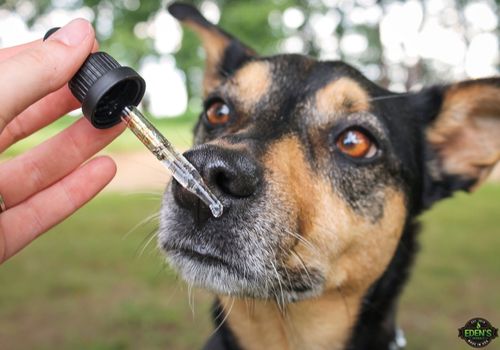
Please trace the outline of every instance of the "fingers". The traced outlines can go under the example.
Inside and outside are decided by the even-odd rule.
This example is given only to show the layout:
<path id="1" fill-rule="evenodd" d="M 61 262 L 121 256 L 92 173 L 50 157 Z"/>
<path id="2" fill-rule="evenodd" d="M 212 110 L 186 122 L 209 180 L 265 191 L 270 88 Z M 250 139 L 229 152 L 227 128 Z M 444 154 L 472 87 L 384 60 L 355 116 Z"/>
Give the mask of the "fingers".
<path id="1" fill-rule="evenodd" d="M 16 142 L 29 136 L 38 130 L 46 126 L 62 116 L 80 107 L 80 102 L 72 95 L 66 83 L 62 88 L 46 96 L 26 109 L 8 123 L 4 130 L 0 132 L 0 153 L 4 151 L 10 146 Z M 95 52 L 99 46 L 96 40 L 91 51 Z M 32 44 L 26 44 L 25 46 Z"/>
<path id="2" fill-rule="evenodd" d="M 0 263 L 11 257 L 39 235 L 63 220 L 73 213 L 91 199 L 109 183 L 116 173 L 116 164 L 108 157 L 99 157 L 90 161 L 60 181 L 15 207 L 9 209 L 0 215 Z"/>
<path id="3" fill-rule="evenodd" d="M 89 54 L 94 44 L 94 32 L 89 22 L 81 19 L 77 19 L 60 29 L 44 42 L 32 48 L 23 51 L 0 63 L 0 76 L 2 80 L 3 87 L 0 92 L 0 131 L 17 115 L 29 106 L 44 96 L 59 89 L 73 76 Z"/>
<path id="4" fill-rule="evenodd" d="M 78 101 L 71 93 L 67 85 L 48 95 L 41 100 L 30 106 L 19 115 L 10 121 L 0 134 L 0 153 L 4 151 L 10 146 L 16 142 L 27 137 L 33 133 L 73 110 L 77 109 L 81 105 Z"/>
<path id="5" fill-rule="evenodd" d="M 42 39 L 39 39 L 34 41 L 14 46 L 13 47 L 3 48 L 0 49 L 0 61 L 6 60 L 7 59 L 19 53 L 28 49 L 31 49 L 42 43 Z M 92 52 L 96 51 L 98 48 L 98 44 L 96 40 L 93 47 Z"/>
<path id="6" fill-rule="evenodd" d="M 124 125 L 120 124 L 110 129 L 102 130 L 95 129 L 88 121 L 82 118 L 71 126 L 54 137 L 22 155 L 0 165 L 0 192 L 8 209 L 22 202 L 34 194 L 46 188 L 68 174 L 108 144 L 124 130 Z"/>
<path id="7" fill-rule="evenodd" d="M 7 48 L 0 49 L 0 61 L 6 60 L 7 59 L 25 50 L 36 47 L 38 45 L 42 42 L 42 38 L 31 42 L 11 47 Z"/>

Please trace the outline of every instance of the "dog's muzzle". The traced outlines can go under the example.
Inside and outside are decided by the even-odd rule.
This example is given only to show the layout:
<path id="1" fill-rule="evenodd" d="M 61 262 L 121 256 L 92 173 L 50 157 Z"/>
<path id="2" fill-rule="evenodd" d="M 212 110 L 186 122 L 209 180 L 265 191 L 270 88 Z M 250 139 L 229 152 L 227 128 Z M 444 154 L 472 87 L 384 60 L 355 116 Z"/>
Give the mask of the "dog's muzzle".
<path id="1" fill-rule="evenodd" d="M 236 207 L 241 207 L 246 200 L 258 193 L 262 182 L 262 170 L 253 157 L 247 151 L 228 149 L 214 145 L 203 145 L 186 152 L 184 155 L 200 173 L 206 183 L 223 204 L 225 213 Z M 175 181 L 172 182 L 172 189 L 175 201 L 181 207 L 190 211 L 199 218 L 204 217 L 210 214 L 208 208 L 195 196 L 186 190 Z"/>

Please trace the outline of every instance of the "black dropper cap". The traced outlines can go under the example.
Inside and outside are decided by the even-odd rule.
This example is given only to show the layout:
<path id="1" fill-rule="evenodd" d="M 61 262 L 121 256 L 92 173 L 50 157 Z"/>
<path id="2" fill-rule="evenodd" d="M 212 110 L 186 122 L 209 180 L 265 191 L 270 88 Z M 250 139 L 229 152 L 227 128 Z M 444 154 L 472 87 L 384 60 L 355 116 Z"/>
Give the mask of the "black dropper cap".
<path id="1" fill-rule="evenodd" d="M 89 56 L 75 75 L 68 83 L 71 92 L 82 104 L 82 110 L 85 117 L 91 122 L 94 127 L 101 129 L 109 128 L 117 124 L 121 121 L 121 113 L 124 108 L 131 105 L 137 106 L 144 96 L 146 84 L 144 80 L 136 71 L 131 68 L 122 66 L 112 57 L 104 52 L 97 52 L 89 55 Z M 52 28 L 45 35 L 43 40 L 45 40 L 60 28 Z"/>

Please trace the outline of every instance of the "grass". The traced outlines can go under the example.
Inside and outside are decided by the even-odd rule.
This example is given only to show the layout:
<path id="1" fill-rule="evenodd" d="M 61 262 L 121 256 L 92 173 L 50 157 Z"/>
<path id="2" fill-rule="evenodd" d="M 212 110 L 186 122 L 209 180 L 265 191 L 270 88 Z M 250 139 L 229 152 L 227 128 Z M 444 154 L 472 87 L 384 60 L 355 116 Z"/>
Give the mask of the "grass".
<path id="1" fill-rule="evenodd" d="M 158 119 L 148 116 L 149 120 L 164 134 L 167 139 L 180 149 L 186 149 L 192 144 L 192 130 L 198 117 L 193 113 L 188 113 L 180 117 Z M 64 116 L 53 123 L 14 145 L 2 153 L 2 157 L 12 157 L 24 152 L 32 148 L 58 133 L 76 121 L 77 117 L 68 116 Z M 105 150 L 114 153 L 127 152 L 139 150 L 140 151 L 145 149 L 144 147 L 130 131 L 126 131 L 111 143 Z"/>
<path id="2" fill-rule="evenodd" d="M 97 350 L 132 349 L 170 349 L 179 350 L 199 348 L 211 331 L 208 310 L 211 298 L 207 293 L 195 290 L 195 314 L 189 308 L 186 288 L 164 264 L 161 255 L 156 251 L 155 242 L 148 243 L 155 224 L 145 224 L 127 235 L 130 229 L 144 218 L 158 210 L 159 199 L 138 195 L 105 194 L 99 197 L 70 219 L 51 231 L 0 268 L 0 346 L 1 350 L 46 349 L 93 349 Z M 473 316 L 482 316 L 488 319 L 498 328 L 500 321 L 500 261 L 498 253 L 500 246 L 500 226 L 499 211 L 500 185 L 489 184 L 473 195 L 459 195 L 438 205 L 423 217 L 425 228 L 421 235 L 422 248 L 413 277 L 402 298 L 399 318 L 409 342 L 408 349 L 470 349 L 467 345 L 457 338 L 457 329 Z M 498 338 L 490 348 L 498 347 Z"/>
<path id="3" fill-rule="evenodd" d="M 476 316 L 482 316 L 498 327 L 500 323 L 500 260 L 499 256 L 500 246 L 500 184 L 488 184 L 472 195 L 460 193 L 452 199 L 444 201 L 423 216 L 424 228 L 420 238 L 421 250 L 412 278 L 403 295 L 400 316 L 402 326 L 407 332 L 410 349 L 423 349 L 430 350 L 447 348 L 460 349 L 471 349 L 457 338 L 457 329 L 463 326 L 467 320 Z M 493 344 L 490 348 L 496 348 L 500 345 Z"/>

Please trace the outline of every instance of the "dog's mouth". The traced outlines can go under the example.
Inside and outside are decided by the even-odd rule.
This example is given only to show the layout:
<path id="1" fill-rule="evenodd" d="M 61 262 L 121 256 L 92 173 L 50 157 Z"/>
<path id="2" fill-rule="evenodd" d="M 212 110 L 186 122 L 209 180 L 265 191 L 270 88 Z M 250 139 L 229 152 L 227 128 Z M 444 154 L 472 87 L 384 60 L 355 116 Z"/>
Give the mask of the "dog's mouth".
<path id="1" fill-rule="evenodd" d="M 214 253 L 214 252 L 203 247 L 197 246 L 191 247 L 186 245 L 182 247 L 170 244 L 168 242 L 163 244 L 163 249 L 171 261 L 176 260 L 175 266 L 176 265 L 183 262 L 190 262 L 199 265 L 200 267 L 230 270 L 237 274 L 237 270 L 231 262 L 226 259 L 223 255 Z"/>
<path id="2" fill-rule="evenodd" d="M 179 248 L 181 249 L 167 251 L 167 254 L 178 254 L 187 258 L 198 262 L 203 265 L 218 267 L 229 265 L 222 258 L 211 254 L 203 253 L 193 249 L 185 248 Z"/>
<path id="3" fill-rule="evenodd" d="M 191 210 L 178 205 L 174 199 L 173 191 L 169 189 L 165 192 L 160 222 L 159 245 L 165 253 L 169 263 L 189 284 L 222 294 L 263 299 L 275 298 L 283 300 L 294 301 L 310 295 L 316 295 L 322 287 L 322 277 L 311 269 L 293 268 L 287 267 L 285 261 L 289 255 L 286 245 L 292 241 L 288 232 L 297 228 L 288 227 L 288 220 L 282 220 L 287 213 L 276 213 L 277 209 L 284 210 L 284 205 L 275 198 L 273 203 L 269 203 L 269 198 L 256 198 L 243 208 L 230 207 L 221 218 L 206 217 L 202 220 Z"/>

